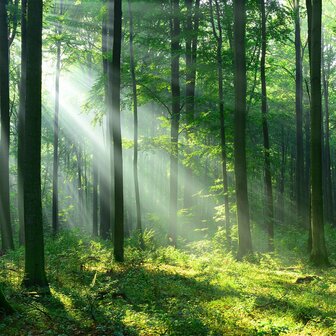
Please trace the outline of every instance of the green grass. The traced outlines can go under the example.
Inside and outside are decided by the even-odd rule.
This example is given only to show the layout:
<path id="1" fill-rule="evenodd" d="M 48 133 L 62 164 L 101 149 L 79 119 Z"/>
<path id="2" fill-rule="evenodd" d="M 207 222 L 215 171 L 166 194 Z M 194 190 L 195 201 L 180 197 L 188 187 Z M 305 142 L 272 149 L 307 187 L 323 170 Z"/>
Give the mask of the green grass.
<path id="1" fill-rule="evenodd" d="M 80 239 L 77 233 L 67 232 L 54 241 L 48 239 L 46 249 L 47 268 L 52 296 L 45 297 L 32 293 L 26 293 L 20 286 L 23 273 L 23 250 L 13 252 L 0 260 L 0 279 L 6 295 L 17 311 L 16 315 L 2 318 L 0 322 L 0 335 L 12 336 L 27 335 L 112 335 L 116 336 L 137 335 L 147 336 L 156 335 L 300 335 L 336 335 L 336 272 L 334 268 L 318 270 L 309 267 L 291 245 L 297 246 L 295 237 L 288 234 L 286 242 L 279 240 L 278 249 L 282 256 L 257 253 L 251 262 L 238 262 L 222 248 L 220 232 L 214 239 L 185 244 L 183 250 L 155 246 L 152 240 L 148 238 L 149 249 L 142 253 L 130 244 L 127 248 L 126 265 L 118 265 L 112 261 L 112 247 L 107 243 Z M 308 275 L 317 275 L 312 281 L 297 284 L 295 280 Z"/>

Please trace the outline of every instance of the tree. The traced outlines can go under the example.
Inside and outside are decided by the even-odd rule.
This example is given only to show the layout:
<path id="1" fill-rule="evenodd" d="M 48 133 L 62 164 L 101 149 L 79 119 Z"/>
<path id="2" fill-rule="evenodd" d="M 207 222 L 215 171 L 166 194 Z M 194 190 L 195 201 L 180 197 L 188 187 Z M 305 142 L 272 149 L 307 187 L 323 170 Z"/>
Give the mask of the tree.
<path id="1" fill-rule="evenodd" d="M 230 224 L 230 217 L 229 200 L 228 185 L 227 162 L 227 155 L 226 132 L 225 126 L 224 105 L 224 99 L 223 76 L 223 57 L 222 53 L 223 49 L 223 31 L 221 22 L 221 18 L 218 0 L 215 0 L 216 14 L 218 33 L 216 28 L 214 16 L 213 4 L 212 0 L 210 0 L 210 11 L 211 21 L 213 32 L 215 38 L 217 43 L 217 53 L 218 89 L 218 101 L 220 121 L 221 152 L 223 184 L 224 202 L 225 216 L 226 238 L 229 245 L 231 245 Z"/>
<path id="2" fill-rule="evenodd" d="M 111 223 L 111 213 L 110 190 L 112 178 L 110 175 L 110 168 L 107 174 L 106 169 L 99 168 L 99 192 L 100 214 L 100 237 L 103 239 L 107 239 L 110 237 Z M 109 144 L 109 119 L 108 106 L 110 99 L 111 92 L 109 91 L 108 82 L 108 37 L 107 18 L 104 14 L 102 22 L 102 52 L 103 60 L 102 64 L 103 68 L 104 84 L 104 100 L 106 120 L 106 132 L 104 142 L 105 145 L 103 149 L 104 155 L 109 158 L 110 152 L 110 147 L 113 144 Z"/>
<path id="3" fill-rule="evenodd" d="M 19 112 L 17 126 L 17 180 L 18 186 L 17 190 L 18 198 L 19 231 L 19 241 L 21 245 L 24 243 L 25 236 L 24 229 L 24 197 L 23 184 L 24 162 L 24 147 L 25 109 L 26 85 L 26 41 L 27 37 L 26 33 L 27 25 L 27 21 L 26 17 L 27 11 L 27 0 L 22 0 L 21 7 L 21 68 L 20 89 L 20 93 Z"/>
<path id="4" fill-rule="evenodd" d="M 308 17 L 311 21 L 311 25 L 309 30 L 310 42 L 310 61 L 311 83 L 311 169 L 312 207 L 312 247 L 310 259 L 315 265 L 327 265 L 329 262 L 325 242 L 323 207 L 322 174 L 322 106 L 321 79 L 321 60 L 322 53 L 321 42 L 322 0 L 314 0 L 307 7 L 307 11 L 311 10 Z"/>
<path id="5" fill-rule="evenodd" d="M 324 105 L 325 118 L 324 135 L 325 140 L 324 143 L 324 166 L 323 164 L 324 172 L 324 188 L 325 199 L 324 203 L 325 207 L 325 217 L 326 221 L 334 225 L 335 225 L 335 221 L 333 207 L 333 200 L 334 196 L 332 190 L 331 164 L 330 145 L 330 123 L 329 92 L 331 60 L 328 59 L 330 50 L 325 46 L 325 42 L 323 40 L 322 51 L 322 81 L 323 85 Z"/>
<path id="6" fill-rule="evenodd" d="M 274 214 L 273 201 L 272 178 L 271 173 L 270 150 L 268 119 L 267 91 L 266 78 L 266 55 L 267 41 L 266 18 L 265 0 L 260 1 L 262 24 L 262 37 L 261 60 L 260 69 L 261 75 L 262 97 L 262 123 L 263 135 L 264 157 L 264 174 L 266 194 L 266 219 L 265 219 L 268 232 L 268 247 L 269 251 L 273 251 L 274 247 Z"/>
<path id="7" fill-rule="evenodd" d="M 9 94 L 9 46 L 8 35 L 7 4 L 7 0 L 1 0 L 0 3 L 0 81 L 0 119 L 1 123 L 0 156 L 0 223 L 2 242 L 2 250 L 6 251 L 14 248 L 12 229 L 11 225 L 10 204 L 9 170 L 9 153 L 10 131 L 10 117 Z"/>
<path id="8" fill-rule="evenodd" d="M 252 241 L 250 228 L 249 209 L 249 204 L 247 190 L 247 174 L 246 151 L 246 80 L 246 65 L 245 44 L 246 22 L 246 9 L 245 0 L 236 0 L 234 3 L 234 72 L 235 78 L 234 82 L 235 100 L 234 129 L 234 150 L 235 170 L 237 210 L 239 245 L 238 250 L 238 260 L 252 252 Z"/>
<path id="9" fill-rule="evenodd" d="M 7 301 L 4 295 L 0 289 L 0 313 L 11 314 L 15 311 L 14 310 L 10 304 Z"/>
<path id="10" fill-rule="evenodd" d="M 26 95 L 25 99 L 24 146 L 23 188 L 24 192 L 25 256 L 25 273 L 23 281 L 23 285 L 27 287 L 43 287 L 48 288 L 48 284 L 45 273 L 44 250 L 43 225 L 42 218 L 41 183 L 41 91 L 42 69 L 42 0 L 27 0 L 27 7 L 26 54 L 26 60 L 24 60 L 26 67 L 26 73 L 23 75 Z"/>
<path id="11" fill-rule="evenodd" d="M 178 199 L 178 154 L 179 150 L 178 141 L 179 133 L 180 111 L 180 99 L 181 101 L 180 92 L 180 21 L 179 17 L 180 13 L 179 4 L 179 0 L 171 0 L 171 20 L 170 24 L 171 44 L 171 97 L 172 101 L 171 118 L 171 129 L 170 140 L 171 144 L 170 153 L 170 185 L 169 228 L 170 242 L 172 245 L 176 245 L 177 235 L 177 221 Z"/>
<path id="12" fill-rule="evenodd" d="M 141 216 L 140 192 L 139 187 L 138 164 L 138 111 L 137 88 L 137 82 L 135 70 L 134 43 L 133 15 L 132 13 L 131 0 L 128 0 L 129 11 L 130 39 L 130 69 L 132 82 L 133 102 L 134 131 L 134 140 L 133 163 L 134 186 L 135 190 L 136 212 L 136 229 L 139 236 L 139 242 L 142 249 L 144 248 L 143 234 Z"/>
<path id="13" fill-rule="evenodd" d="M 112 59 L 108 63 L 108 88 L 111 92 L 110 110 L 109 129 L 111 147 L 111 159 L 113 156 L 113 162 L 111 162 L 111 176 L 114 176 L 114 193 L 110 196 L 114 203 L 114 256 L 116 261 L 120 262 L 124 262 L 124 204 L 123 181 L 123 165 L 122 146 L 121 129 L 120 88 L 121 80 L 120 76 L 121 66 L 121 51 L 122 29 L 122 0 L 109 0 L 109 7 L 110 31 L 110 38 L 113 38 Z"/>
<path id="14" fill-rule="evenodd" d="M 185 110 L 187 125 L 187 127 L 190 127 L 194 121 L 195 117 L 195 102 L 196 80 L 197 52 L 198 46 L 199 24 L 199 14 L 200 0 L 196 0 L 193 6 L 194 0 L 185 0 L 186 9 L 187 9 L 185 30 L 186 34 L 185 49 L 185 61 L 186 63 L 185 68 L 186 74 L 185 95 L 186 99 L 185 104 Z M 192 200 L 192 196 L 194 192 L 193 179 L 193 172 L 190 167 L 186 167 L 186 177 L 184 193 L 184 208 L 191 208 L 193 204 Z M 188 141 L 190 134 L 190 129 L 188 129 L 186 133 L 186 140 Z M 189 154 L 192 149 L 188 149 Z"/>
<path id="15" fill-rule="evenodd" d="M 56 68 L 55 91 L 55 101 L 54 120 L 54 124 L 53 161 L 53 185 L 52 208 L 52 224 L 53 234 L 56 235 L 59 230 L 59 213 L 58 190 L 58 179 L 59 157 L 59 102 L 60 81 L 61 65 L 61 40 L 57 38 L 56 47 Z M 56 35 L 61 37 L 62 31 L 62 23 L 58 20 L 56 24 Z M 61 0 L 59 3 L 59 15 L 63 15 L 63 1 Z"/>
<path id="16" fill-rule="evenodd" d="M 294 0 L 295 33 L 295 42 L 296 64 L 296 203 L 298 218 L 300 224 L 304 218 L 305 209 L 304 198 L 304 159 L 303 136 L 303 84 L 302 61 L 302 56 L 301 31 L 300 8 L 300 0 Z"/>

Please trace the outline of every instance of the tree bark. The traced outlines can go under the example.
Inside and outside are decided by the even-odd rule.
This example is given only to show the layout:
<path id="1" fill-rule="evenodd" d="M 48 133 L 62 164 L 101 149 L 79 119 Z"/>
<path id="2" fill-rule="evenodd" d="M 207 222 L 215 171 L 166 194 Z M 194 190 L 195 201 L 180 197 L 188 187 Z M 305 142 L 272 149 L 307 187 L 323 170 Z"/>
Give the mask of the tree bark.
<path id="1" fill-rule="evenodd" d="M 216 12 L 216 19 L 217 23 L 218 33 L 217 32 L 215 23 L 213 5 L 212 0 L 210 0 L 210 10 L 211 22 L 214 36 L 216 40 L 217 44 L 217 61 L 218 83 L 218 101 L 220 121 L 221 152 L 222 173 L 223 181 L 224 204 L 225 218 L 226 238 L 229 249 L 231 246 L 231 236 L 230 229 L 231 231 L 230 218 L 229 198 L 228 187 L 227 161 L 226 140 L 225 117 L 224 112 L 224 100 L 223 77 L 222 51 L 223 49 L 223 34 L 221 22 L 221 17 L 220 13 L 218 0 L 215 0 Z"/>
<path id="2" fill-rule="evenodd" d="M 53 151 L 53 183 L 52 206 L 52 227 L 53 235 L 57 235 L 59 231 L 59 213 L 58 190 L 58 179 L 59 157 L 59 103 L 60 83 L 61 61 L 61 41 L 57 39 L 56 46 L 56 68 L 55 91 L 55 99 L 54 122 L 54 128 Z M 62 23 L 57 21 L 56 28 L 56 34 L 61 36 L 62 32 Z M 59 5 L 59 15 L 62 15 L 63 11 L 63 0 L 60 0 Z"/>
<path id="3" fill-rule="evenodd" d="M 325 242 L 323 207 L 322 174 L 322 105 L 321 82 L 321 56 L 322 52 L 321 43 L 322 0 L 315 0 L 311 2 L 311 29 L 309 33 L 311 37 L 311 49 L 310 53 L 311 57 L 310 61 L 311 67 L 311 174 L 312 196 L 312 247 L 310 259 L 315 265 L 325 265 L 329 264 Z"/>
<path id="4" fill-rule="evenodd" d="M 3 313 L 8 314 L 6 315 L 14 313 L 14 309 L 12 307 L 7 301 L 4 295 L 0 289 L 0 314 Z"/>
<path id="5" fill-rule="evenodd" d="M 324 146 L 324 178 L 325 210 L 325 218 L 328 223 L 335 225 L 334 213 L 333 208 L 333 198 L 332 183 L 331 168 L 330 145 L 330 128 L 329 123 L 330 123 L 329 100 L 329 80 L 330 64 L 326 62 L 326 56 L 324 51 L 322 51 L 322 76 L 324 99 L 324 110 L 325 114 L 324 139 L 325 139 Z M 324 42 L 322 47 L 324 49 Z"/>
<path id="6" fill-rule="evenodd" d="M 171 23 L 171 80 L 172 108 L 171 114 L 171 130 L 170 169 L 170 194 L 169 217 L 169 243 L 175 246 L 177 241 L 177 222 L 178 200 L 178 155 L 179 151 L 178 144 L 180 113 L 180 84 L 179 80 L 180 76 L 180 30 L 180 21 L 179 17 L 180 13 L 179 4 L 179 0 L 171 0 L 171 14 L 172 12 Z"/>
<path id="7" fill-rule="evenodd" d="M 97 162 L 98 158 L 97 154 L 94 151 L 93 157 L 92 172 L 93 180 L 92 201 L 92 224 L 93 222 L 92 230 L 92 234 L 94 237 L 98 237 L 98 180 L 99 182 L 98 170 L 97 165 L 96 167 L 95 162 Z"/>
<path id="8" fill-rule="evenodd" d="M 24 230 L 24 203 L 23 182 L 24 160 L 24 143 L 25 111 L 26 83 L 26 41 L 27 37 L 26 32 L 26 28 L 27 24 L 26 20 L 27 6 L 27 0 L 22 0 L 21 7 L 21 67 L 20 90 L 20 101 L 19 106 L 18 127 L 17 142 L 18 140 L 17 167 L 17 179 L 18 187 L 17 191 L 18 195 L 18 205 L 19 227 L 19 239 L 20 245 L 23 245 L 25 237 Z"/>
<path id="9" fill-rule="evenodd" d="M 42 0 L 28 0 L 27 5 L 27 21 L 26 68 L 25 81 L 26 89 L 25 110 L 26 114 L 24 136 L 25 136 L 24 147 L 24 169 L 23 173 L 24 201 L 25 243 L 25 273 L 23 283 L 24 287 L 44 287 L 48 288 L 48 284 L 45 273 L 44 250 L 43 225 L 42 218 L 41 183 L 41 93 L 42 69 Z"/>
<path id="10" fill-rule="evenodd" d="M 2 250 L 6 251 L 14 248 L 11 220 L 10 208 L 9 163 L 10 122 L 9 89 L 9 52 L 8 29 L 7 6 L 7 0 L 0 0 L 0 61 L 1 59 L 0 68 L 0 119 L 1 123 L 0 158 L 0 223 L 2 243 Z"/>
<path id="11" fill-rule="evenodd" d="M 140 191 L 139 187 L 138 164 L 138 113 L 137 90 L 137 82 L 135 70 L 134 44 L 134 37 L 133 16 L 131 4 L 131 0 L 128 0 L 130 27 L 130 67 L 132 83 L 133 101 L 133 105 L 134 139 L 133 162 L 133 166 L 134 184 L 135 192 L 136 214 L 136 230 L 139 237 L 139 244 L 142 249 L 144 249 L 143 231 L 142 226 L 141 214 Z"/>
<path id="12" fill-rule="evenodd" d="M 110 169 L 105 169 L 99 168 L 99 193 L 100 215 L 100 228 L 99 233 L 101 238 L 106 240 L 106 239 L 110 238 L 111 222 L 111 215 L 112 213 L 110 201 L 110 194 L 111 182 Z M 108 37 L 107 20 L 104 16 L 102 24 L 102 49 L 103 63 L 104 87 L 104 91 L 106 111 L 106 132 L 103 151 L 103 156 L 109 158 L 110 152 L 110 146 L 113 146 L 109 142 L 109 123 L 108 104 L 110 99 L 109 97 L 111 94 L 108 89 L 107 77 L 108 75 Z"/>
<path id="13" fill-rule="evenodd" d="M 108 80 L 109 90 L 111 91 L 110 112 L 109 110 L 110 118 L 109 123 L 110 143 L 112 143 L 110 157 L 113 158 L 113 164 L 111 161 L 111 176 L 114 176 L 114 191 L 111 195 L 110 199 L 113 200 L 114 206 L 114 256 L 116 261 L 120 262 L 124 262 L 124 204 L 123 181 L 123 163 L 122 148 L 121 125 L 120 92 L 121 78 L 120 74 L 121 68 L 121 51 L 122 29 L 122 1 L 119 0 L 109 1 L 110 18 L 112 16 L 111 12 L 113 8 L 113 26 L 111 21 L 109 26 L 114 29 L 110 33 L 110 38 L 113 38 L 112 60 L 109 60 L 108 65 Z"/>
<path id="14" fill-rule="evenodd" d="M 262 123 L 263 135 L 264 157 L 264 172 L 266 195 L 266 224 L 268 235 L 268 250 L 273 252 L 274 248 L 274 214 L 273 199 L 272 178 L 271 173 L 270 150 L 269 132 L 268 123 L 267 89 L 266 82 L 266 56 L 267 40 L 266 19 L 265 0 L 261 0 L 260 4 L 261 6 L 262 28 L 262 38 L 261 61 L 261 65 L 260 70 L 261 74 L 262 96 Z"/>
<path id="15" fill-rule="evenodd" d="M 300 0 L 294 0 L 295 20 L 295 41 L 296 63 L 296 175 L 296 196 L 297 218 L 299 223 L 301 224 L 305 216 L 304 189 L 304 158 L 303 135 L 303 79 L 302 64 L 301 47 L 302 49 L 301 39 Z"/>
<path id="16" fill-rule="evenodd" d="M 193 0 L 185 0 L 185 4 L 187 9 L 186 28 L 185 56 L 186 62 L 186 78 L 185 93 L 186 99 L 185 108 L 187 127 L 186 135 L 187 147 L 187 154 L 190 154 L 191 150 L 189 142 L 190 135 L 192 131 L 189 127 L 193 124 L 195 116 L 195 100 L 196 78 L 197 53 L 198 45 L 199 14 L 200 0 L 196 0 L 193 7 Z M 184 190 L 184 208 L 189 209 L 193 206 L 194 183 L 193 178 L 194 178 L 192 168 L 187 166 L 186 169 L 186 174 Z"/>
<path id="17" fill-rule="evenodd" d="M 249 205 L 247 189 L 247 174 L 246 151 L 246 93 L 247 89 L 246 68 L 246 54 L 245 45 L 246 23 L 246 11 L 245 0 L 236 0 L 234 4 L 234 70 L 235 78 L 234 82 L 235 98 L 234 128 L 234 148 L 235 170 L 237 208 L 238 230 L 239 243 L 238 250 L 238 260 L 252 252 L 252 242 L 250 226 Z"/>

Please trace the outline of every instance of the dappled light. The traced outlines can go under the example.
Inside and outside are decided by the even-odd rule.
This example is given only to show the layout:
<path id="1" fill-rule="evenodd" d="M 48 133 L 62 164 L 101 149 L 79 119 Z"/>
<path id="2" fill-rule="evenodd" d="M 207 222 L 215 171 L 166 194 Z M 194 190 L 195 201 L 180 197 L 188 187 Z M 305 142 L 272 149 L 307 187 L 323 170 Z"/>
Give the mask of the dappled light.
<path id="1" fill-rule="evenodd" d="M 288 335 L 334 335 L 336 331 L 336 273 L 332 266 L 336 260 L 336 144 L 335 139 L 336 1 L 260 0 L 256 2 L 241 0 L 174 0 L 166 1 L 106 0 L 0 0 L 0 335 L 10 336 L 27 335 L 155 336 Z"/>

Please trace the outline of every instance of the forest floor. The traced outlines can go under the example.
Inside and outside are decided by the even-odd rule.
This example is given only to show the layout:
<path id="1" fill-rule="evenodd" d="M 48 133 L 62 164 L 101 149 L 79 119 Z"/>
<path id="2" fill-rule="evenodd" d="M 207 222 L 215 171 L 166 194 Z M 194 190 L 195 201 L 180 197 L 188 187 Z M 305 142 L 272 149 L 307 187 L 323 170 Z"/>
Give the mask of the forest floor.
<path id="1" fill-rule="evenodd" d="M 252 261 L 236 262 L 233 257 L 222 249 L 219 239 L 204 240 L 188 244 L 181 251 L 170 247 L 157 247 L 153 242 L 145 253 L 129 245 L 126 250 L 126 263 L 122 265 L 112 262 L 111 246 L 107 243 L 92 241 L 74 232 L 67 232 L 54 241 L 48 239 L 46 249 L 47 270 L 52 296 L 45 296 L 33 292 L 27 293 L 20 286 L 23 274 L 23 249 L 11 253 L 0 259 L 0 278 L 5 294 L 17 311 L 15 315 L 0 319 L 0 335 L 9 336 L 30 335 L 52 335 L 65 336 L 86 335 L 140 336 L 169 335 L 192 336 L 207 335 L 336 335 L 336 271 L 335 267 L 319 270 L 310 267 L 305 260 L 294 255 L 297 240 L 292 239 L 293 248 L 287 256 L 257 254 Z"/>

